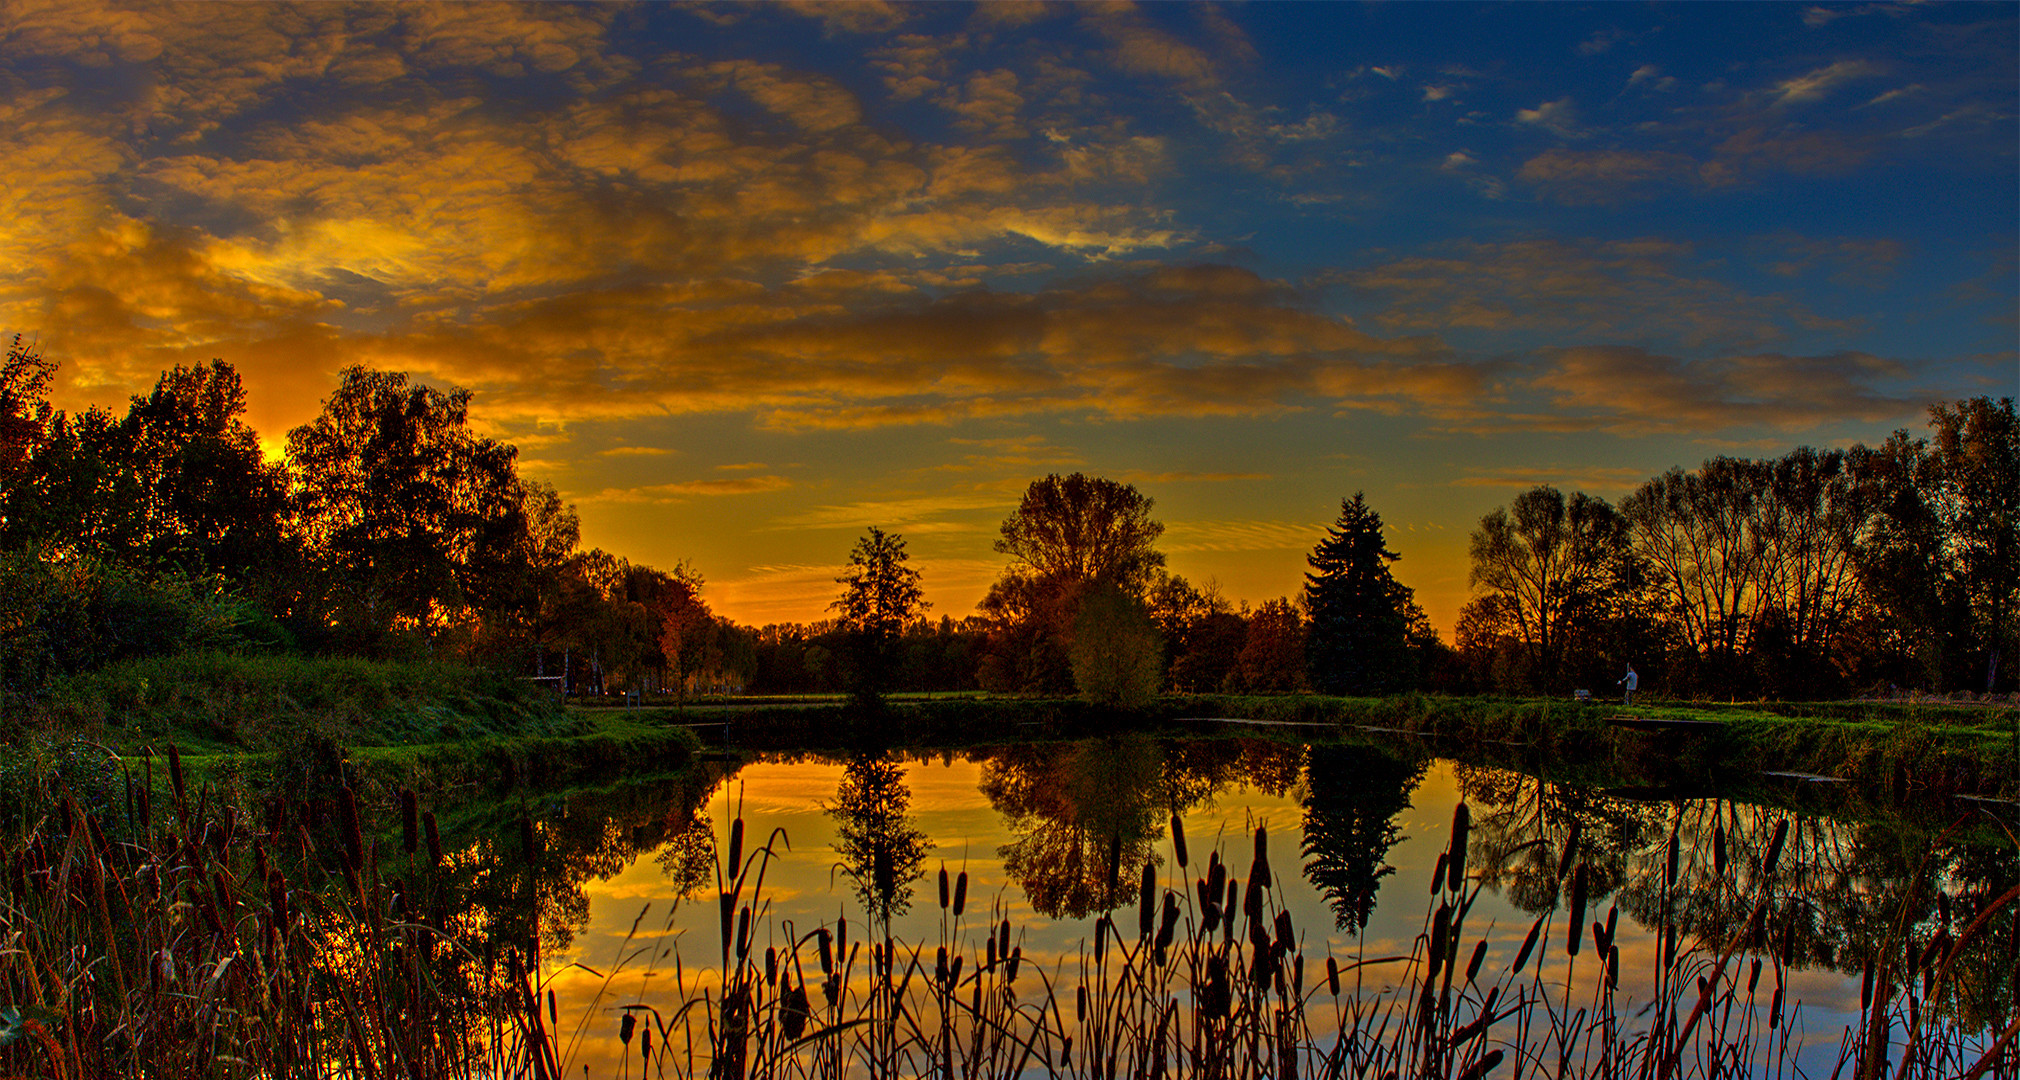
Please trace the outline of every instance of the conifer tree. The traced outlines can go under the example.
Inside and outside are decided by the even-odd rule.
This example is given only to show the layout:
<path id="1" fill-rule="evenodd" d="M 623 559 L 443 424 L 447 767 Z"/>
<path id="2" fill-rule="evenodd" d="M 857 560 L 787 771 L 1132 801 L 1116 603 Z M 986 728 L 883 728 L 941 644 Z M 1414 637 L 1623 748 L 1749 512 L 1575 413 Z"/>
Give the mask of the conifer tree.
<path id="1" fill-rule="evenodd" d="M 1383 693 L 1406 689 L 1415 683 L 1414 665 L 1406 634 L 1413 605 L 1412 591 L 1394 580 L 1388 565 L 1400 557 L 1386 548 L 1380 518 L 1358 492 L 1349 500 L 1343 500 L 1340 516 L 1310 556 L 1304 597 L 1310 620 L 1306 648 L 1309 679 L 1315 691 L 1333 694 Z"/>

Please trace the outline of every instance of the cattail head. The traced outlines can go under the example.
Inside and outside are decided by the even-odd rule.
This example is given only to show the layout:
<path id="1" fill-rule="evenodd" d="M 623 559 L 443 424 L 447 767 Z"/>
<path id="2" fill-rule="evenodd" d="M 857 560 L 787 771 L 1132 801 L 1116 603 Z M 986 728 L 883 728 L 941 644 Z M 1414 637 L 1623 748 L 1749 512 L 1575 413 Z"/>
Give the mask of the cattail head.
<path id="1" fill-rule="evenodd" d="M 1560 854 L 1557 877 L 1560 881 L 1569 873 L 1577 854 L 1580 839 L 1581 827 L 1580 820 L 1574 817 L 1571 821 L 1564 846 Z"/>
<path id="2" fill-rule="evenodd" d="M 956 879 L 953 904 L 953 913 L 958 919 L 964 912 L 968 880 L 968 873 L 964 870 L 958 874 Z"/>
<path id="3" fill-rule="evenodd" d="M 1329 955 L 1326 962 L 1328 987 L 1331 996 L 1337 998 L 1341 992 L 1339 968 L 1335 958 Z"/>
<path id="4" fill-rule="evenodd" d="M 1547 914 L 1538 917 L 1519 949 L 1512 968 L 1512 973 L 1519 975 L 1525 966 L 1537 942 Z"/>
<path id="5" fill-rule="evenodd" d="M 725 872 L 732 880 L 740 873 L 744 831 L 744 820 L 739 816 L 732 822 L 729 844 L 728 856 Z"/>
<path id="6" fill-rule="evenodd" d="M 1455 807 L 1450 837 L 1447 888 L 1453 891 L 1459 890 L 1464 884 L 1467 859 L 1468 834 L 1470 826 L 1470 812 L 1466 803 L 1460 802 Z"/>
<path id="7" fill-rule="evenodd" d="M 422 819 L 431 866 L 439 867 L 443 860 L 443 853 L 437 820 L 434 813 L 431 809 L 422 815 Z"/>
<path id="8" fill-rule="evenodd" d="M 1182 869 L 1189 866 L 1186 839 L 1183 826 L 1182 819 L 1178 813 L 1174 812 L 1171 818 L 1171 830 L 1175 856 L 1178 866 Z"/>
<path id="9" fill-rule="evenodd" d="M 1139 921 L 1140 929 L 1140 937 L 1148 938 L 1152 932 L 1156 913 L 1156 877 L 1154 864 L 1147 861 L 1143 871 L 1140 886 Z"/>
<path id="10" fill-rule="evenodd" d="M 1573 874 L 1570 913 L 1567 925 L 1566 944 L 1567 954 L 1575 957 L 1579 951 L 1584 932 L 1583 928 L 1588 886 L 1588 869 L 1585 863 L 1579 863 Z"/>
<path id="11" fill-rule="evenodd" d="M 350 787 L 346 786 L 339 790 L 339 803 L 345 860 L 348 867 L 354 871 L 362 867 L 363 842 L 355 793 Z"/>
<path id="12" fill-rule="evenodd" d="M 941 910 L 947 910 L 950 905 L 950 882 L 948 873 L 943 863 L 938 874 L 938 903 Z"/>
<path id="13" fill-rule="evenodd" d="M 402 844 L 404 852 L 411 855 L 417 852 L 419 845 L 418 800 L 415 792 L 409 788 L 402 788 L 400 792 L 402 831 Z"/>
<path id="14" fill-rule="evenodd" d="M 1778 821 L 1764 860 L 1763 869 L 1764 876 L 1774 876 L 1788 831 L 1788 818 L 1783 818 Z"/>
<path id="15" fill-rule="evenodd" d="M 1254 860 L 1251 872 L 1251 880 L 1258 882 L 1263 889 L 1271 888 L 1271 877 L 1268 857 L 1266 828 L 1259 825 L 1255 831 L 1254 848 Z"/>

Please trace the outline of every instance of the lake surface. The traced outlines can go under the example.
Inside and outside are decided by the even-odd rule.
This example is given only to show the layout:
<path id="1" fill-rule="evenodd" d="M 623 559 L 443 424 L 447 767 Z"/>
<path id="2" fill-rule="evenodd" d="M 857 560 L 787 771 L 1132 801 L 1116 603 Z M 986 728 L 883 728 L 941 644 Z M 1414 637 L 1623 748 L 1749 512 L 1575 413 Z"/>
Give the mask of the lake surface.
<path id="1" fill-rule="evenodd" d="M 1530 774 L 1369 747 L 1298 745 L 1262 739 L 1173 740 L 1128 736 L 1080 742 L 836 759 L 803 755 L 708 765 L 684 780 L 529 805 L 546 976 L 571 1073 L 620 1074 L 637 1067 L 617 1038 L 621 1005 L 644 1002 L 669 1015 L 702 991 L 719 997 L 724 949 L 717 869 L 740 817 L 745 856 L 770 841 L 774 857 L 755 859 L 737 903 L 753 900 L 752 955 L 843 919 L 854 942 L 888 936 L 931 968 L 935 942 L 958 940 L 973 957 L 1006 919 L 1022 963 L 1069 987 L 1106 910 L 1132 939 L 1144 865 L 1151 862 L 1159 885 L 1186 895 L 1189 921 L 1213 852 L 1238 880 L 1251 871 L 1258 828 L 1266 835 L 1274 904 L 1291 914 L 1305 987 L 1323 983 L 1326 957 L 1350 968 L 1345 995 L 1393 992 L 1405 964 L 1350 964 L 1423 952 L 1457 804 L 1468 805 L 1467 891 L 1477 885 L 1457 956 L 1486 941 L 1481 970 L 1506 972 L 1539 916 L 1571 905 L 1572 862 L 1585 864 L 1587 923 L 1617 918 L 1618 1013 L 1629 1020 L 1653 997 L 1663 924 L 1673 925 L 1685 948 L 1738 941 L 1768 960 L 1768 977 L 1799 1010 L 1787 1052 L 1808 1075 L 1829 1075 L 1847 1026 L 1858 1023 L 1864 967 L 1872 955 L 1910 956 L 1938 933 L 1951 935 L 2019 877 L 2010 845 L 1966 843 L 1985 830 L 1940 832 L 1706 799 L 1646 798 L 1559 785 Z M 1928 1022 L 1969 1029 L 2012 1015 L 2011 917 L 1983 933 L 1985 962 L 1927 1005 Z M 1543 985 L 1568 985 L 1568 1000 L 1581 1003 L 1605 960 L 1587 939 L 1582 957 L 1567 957 L 1560 931 L 1536 952 Z M 940 871 L 966 876 L 966 913 L 957 922 L 938 899 Z M 1339 1016 L 1323 991 L 1309 1021 L 1316 1042 L 1331 1045 Z M 456 856 L 474 874 L 512 844 L 502 839 Z M 1181 869 L 1171 829 L 1175 815 L 1185 836 L 1188 865 Z"/>

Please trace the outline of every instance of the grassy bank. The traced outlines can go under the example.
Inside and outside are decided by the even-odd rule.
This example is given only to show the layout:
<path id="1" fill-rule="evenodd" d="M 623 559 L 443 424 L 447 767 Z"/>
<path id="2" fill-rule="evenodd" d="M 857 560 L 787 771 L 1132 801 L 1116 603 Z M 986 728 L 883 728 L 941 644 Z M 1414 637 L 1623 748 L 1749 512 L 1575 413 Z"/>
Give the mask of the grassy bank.
<path id="1" fill-rule="evenodd" d="M 61 681 L 28 711 L 31 725 L 92 734 L 112 747 L 135 746 L 171 738 L 188 749 L 255 751 L 276 750 L 310 731 L 349 745 L 383 746 L 445 742 L 474 738 L 581 733 L 588 727 L 532 683 L 461 665 L 279 655 L 245 655 L 199 652 L 121 662 Z"/>

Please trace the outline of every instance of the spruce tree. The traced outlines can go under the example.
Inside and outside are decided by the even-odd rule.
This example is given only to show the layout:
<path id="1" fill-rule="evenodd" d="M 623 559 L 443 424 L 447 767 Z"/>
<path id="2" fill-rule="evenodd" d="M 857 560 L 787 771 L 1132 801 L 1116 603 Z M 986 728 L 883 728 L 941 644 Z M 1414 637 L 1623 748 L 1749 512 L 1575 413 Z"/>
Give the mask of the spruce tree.
<path id="1" fill-rule="evenodd" d="M 1394 580 L 1388 565 L 1400 557 L 1386 548 L 1380 518 L 1358 493 L 1342 503 L 1340 517 L 1307 559 L 1312 570 L 1306 575 L 1305 601 L 1310 620 L 1306 649 L 1310 683 L 1317 692 L 1333 694 L 1386 693 L 1410 688 L 1416 680 L 1414 658 L 1407 646 L 1406 632 L 1413 603 L 1412 591 Z"/>

